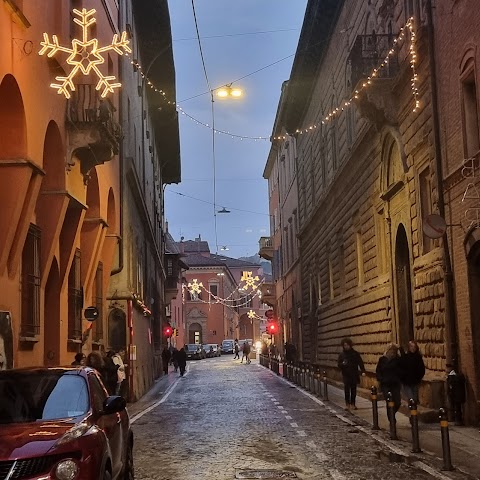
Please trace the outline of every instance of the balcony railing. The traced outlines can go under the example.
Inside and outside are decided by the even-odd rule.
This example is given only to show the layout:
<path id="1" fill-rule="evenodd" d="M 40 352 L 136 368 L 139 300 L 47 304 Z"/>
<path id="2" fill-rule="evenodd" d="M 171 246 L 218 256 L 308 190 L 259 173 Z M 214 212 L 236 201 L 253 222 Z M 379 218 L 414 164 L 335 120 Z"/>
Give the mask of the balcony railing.
<path id="1" fill-rule="evenodd" d="M 69 121 L 75 124 L 81 124 L 84 126 L 90 125 L 93 127 L 101 128 L 102 131 L 115 146 L 114 150 L 118 150 L 118 143 L 121 136 L 121 130 L 120 126 L 115 120 L 115 114 L 116 110 L 113 104 L 109 99 L 101 98 L 98 92 L 93 84 L 76 84 L 76 90 L 72 92 L 72 96 L 68 101 L 67 114 Z"/>
<path id="2" fill-rule="evenodd" d="M 378 35 L 374 33 L 368 35 L 358 35 L 349 56 L 349 60 L 351 71 L 351 85 L 353 89 L 361 79 L 365 79 L 370 75 L 374 69 L 378 69 L 394 45 L 394 39 L 397 37 L 393 34 L 384 34 Z M 375 78 L 392 78 L 396 76 L 399 70 L 398 55 L 396 52 L 389 58 L 387 65 L 379 70 Z"/>
<path id="3" fill-rule="evenodd" d="M 271 237 L 261 237 L 259 241 L 259 249 L 260 249 L 259 253 L 261 257 L 270 260 L 273 258 L 273 241 Z"/>

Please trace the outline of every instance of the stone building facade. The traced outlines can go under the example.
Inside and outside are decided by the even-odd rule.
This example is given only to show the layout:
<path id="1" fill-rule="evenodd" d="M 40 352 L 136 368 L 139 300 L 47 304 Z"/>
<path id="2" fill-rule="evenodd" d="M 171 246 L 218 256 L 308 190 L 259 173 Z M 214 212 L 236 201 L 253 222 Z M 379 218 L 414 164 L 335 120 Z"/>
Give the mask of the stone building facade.
<path id="1" fill-rule="evenodd" d="M 467 388 L 466 418 L 469 423 L 480 421 L 480 376 L 479 372 L 480 352 L 480 315 L 478 307 L 479 282 L 480 212 L 479 178 L 480 124 L 479 109 L 480 87 L 480 34 L 478 30 L 480 15 L 477 2 L 473 0 L 462 0 L 449 5 L 438 1 L 433 12 L 433 23 L 435 27 L 435 50 L 439 119 L 439 149 L 442 159 L 448 235 L 452 259 L 457 328 L 453 340 L 458 343 L 458 368 L 466 376 Z"/>
<path id="2" fill-rule="evenodd" d="M 428 28 L 424 11 L 419 2 L 398 0 L 310 0 L 308 5 L 289 84 L 284 125 L 286 132 L 295 132 L 297 141 L 298 213 L 301 268 L 301 319 L 303 359 L 327 369 L 330 375 L 337 376 L 336 362 L 342 337 L 351 337 L 362 355 L 370 376 L 374 375 L 376 363 L 391 341 L 405 346 L 411 337 L 417 340 L 424 355 L 427 371 L 421 390 L 421 404 L 433 407 L 440 406 L 447 352 L 444 287 L 443 250 L 441 242 L 427 237 L 423 229 L 423 222 L 427 215 L 437 212 L 438 198 L 432 116 L 428 45 Z M 420 107 L 415 111 L 410 50 L 412 37 L 406 24 L 413 15 L 414 21 L 417 86 Z M 396 40 L 404 28 L 405 38 Z M 363 382 L 370 385 L 368 377 Z"/>
<path id="3" fill-rule="evenodd" d="M 286 100 L 288 93 L 288 82 L 284 82 L 272 134 L 273 137 L 281 137 L 281 139 L 272 143 L 263 176 L 268 180 L 268 186 L 271 222 L 271 236 L 260 239 L 260 255 L 267 259 L 272 261 L 273 274 L 271 287 L 275 294 L 272 304 L 275 315 L 281 327 L 280 338 L 275 340 L 277 345 L 283 345 L 286 341 L 291 342 L 300 348 L 298 355 L 302 357 L 302 324 L 299 320 L 301 309 L 299 245 L 297 236 L 298 232 L 298 196 L 296 163 L 297 153 L 295 136 L 288 135 L 285 129 L 285 123 Z"/>

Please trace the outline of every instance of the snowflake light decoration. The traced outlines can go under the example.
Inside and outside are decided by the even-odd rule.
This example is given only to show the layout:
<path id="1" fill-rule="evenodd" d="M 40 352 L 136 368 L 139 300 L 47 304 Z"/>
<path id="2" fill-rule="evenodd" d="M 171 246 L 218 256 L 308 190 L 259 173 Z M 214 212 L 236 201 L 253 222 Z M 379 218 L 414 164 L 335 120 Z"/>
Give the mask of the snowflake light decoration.
<path id="1" fill-rule="evenodd" d="M 249 287 L 250 289 L 251 287 L 252 291 L 256 290 L 258 286 L 256 282 L 260 281 L 258 276 L 253 277 L 251 272 L 245 272 L 245 270 L 242 274 L 241 281 L 246 283 L 245 284 L 240 290 L 244 291 L 248 291 Z"/>
<path id="2" fill-rule="evenodd" d="M 84 7 L 81 11 L 74 8 L 73 13 L 81 19 L 75 18 L 73 21 L 82 27 L 82 40 L 72 39 L 72 48 L 63 47 L 59 45 L 58 37 L 53 34 L 51 42 L 48 33 L 43 33 L 44 41 L 40 43 L 43 48 L 39 51 L 39 55 L 43 55 L 47 52 L 47 57 L 51 58 L 58 52 L 62 52 L 70 54 L 66 62 L 74 67 L 66 77 L 57 76 L 56 80 L 62 83 L 52 83 L 50 86 L 57 89 L 57 94 L 64 94 L 67 99 L 71 97 L 71 91 L 75 91 L 75 86 L 72 79 L 80 72 L 84 75 L 90 75 L 93 71 L 99 79 L 95 90 L 103 89 L 101 96 L 103 99 L 109 93 L 113 93 L 114 89 L 120 87 L 121 83 L 115 82 L 115 76 L 104 76 L 98 67 L 106 61 L 101 54 L 112 50 L 121 55 L 125 53 L 131 53 L 126 31 L 122 33 L 120 38 L 114 33 L 111 45 L 99 48 L 98 44 L 98 40 L 94 38 L 89 40 L 88 35 L 88 30 L 97 20 L 91 17 L 96 13 L 95 8 L 87 11 Z"/>
<path id="3" fill-rule="evenodd" d="M 201 288 L 203 288 L 203 286 L 202 282 L 197 282 L 197 279 L 194 279 L 192 283 L 188 283 L 188 287 L 190 294 L 194 296 L 198 296 L 201 292 Z"/>
<path id="4" fill-rule="evenodd" d="M 254 319 L 256 316 L 255 312 L 252 310 L 250 310 L 247 314 L 248 318 L 250 319 Z"/>

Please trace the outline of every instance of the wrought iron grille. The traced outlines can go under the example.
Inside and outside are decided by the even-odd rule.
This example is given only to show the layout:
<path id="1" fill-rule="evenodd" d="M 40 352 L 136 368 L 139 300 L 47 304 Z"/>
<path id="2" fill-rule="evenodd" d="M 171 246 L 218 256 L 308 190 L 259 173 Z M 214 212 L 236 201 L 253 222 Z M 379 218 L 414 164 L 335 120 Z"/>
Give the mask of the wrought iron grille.
<path id="1" fill-rule="evenodd" d="M 77 340 L 81 339 L 82 333 L 82 319 L 83 297 L 83 292 L 81 286 L 81 253 L 79 249 L 76 249 L 69 275 L 68 284 L 68 338 L 71 339 Z"/>
<path id="2" fill-rule="evenodd" d="M 371 74 L 374 69 L 378 69 L 381 64 L 387 56 L 388 52 L 392 49 L 396 35 L 392 34 L 377 34 L 373 33 L 369 35 L 358 35 L 349 56 L 349 60 L 351 71 L 351 84 L 353 88 L 360 80 L 365 79 Z M 390 57 L 386 66 L 378 70 L 377 78 L 393 78 L 398 72 L 399 68 L 398 57 L 396 53 Z"/>
<path id="3" fill-rule="evenodd" d="M 22 307 L 21 336 L 26 337 L 33 337 L 39 334 L 40 326 L 40 242 L 41 232 L 39 228 L 32 224 L 29 229 L 22 254 Z"/>

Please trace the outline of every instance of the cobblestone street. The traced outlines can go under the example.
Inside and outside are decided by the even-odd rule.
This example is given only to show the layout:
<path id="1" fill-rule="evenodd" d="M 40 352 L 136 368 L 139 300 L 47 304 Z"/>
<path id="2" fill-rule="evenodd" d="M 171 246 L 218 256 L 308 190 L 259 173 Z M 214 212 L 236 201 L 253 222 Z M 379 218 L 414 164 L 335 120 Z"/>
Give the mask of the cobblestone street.
<path id="1" fill-rule="evenodd" d="M 294 388 L 254 362 L 249 365 L 241 364 L 230 355 L 217 359 L 190 362 L 187 375 L 171 385 L 164 398 L 142 412 L 132 416 L 135 439 L 135 458 L 136 478 L 164 480 L 206 478 L 225 480 L 237 478 L 283 478 L 353 480 L 431 479 L 430 474 L 406 463 L 392 461 L 392 455 L 370 436 L 340 419 L 324 406 L 301 394 Z M 260 470 L 283 472 L 283 476 L 268 475 Z"/>

